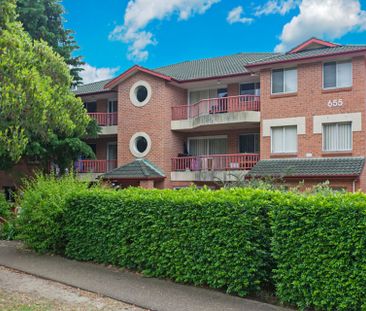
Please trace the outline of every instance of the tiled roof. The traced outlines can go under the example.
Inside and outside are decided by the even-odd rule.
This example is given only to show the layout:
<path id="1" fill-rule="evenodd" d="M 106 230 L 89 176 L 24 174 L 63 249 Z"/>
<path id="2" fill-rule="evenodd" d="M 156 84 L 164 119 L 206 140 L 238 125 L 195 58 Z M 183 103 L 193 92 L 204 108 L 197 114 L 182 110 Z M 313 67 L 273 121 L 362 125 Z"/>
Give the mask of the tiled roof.
<path id="1" fill-rule="evenodd" d="M 189 61 L 153 69 L 155 71 L 181 81 L 187 80 L 200 79 L 247 73 L 248 71 L 245 67 L 246 64 L 265 58 L 272 56 L 279 55 L 278 53 L 240 53 L 232 55 L 212 58 Z"/>
<path id="2" fill-rule="evenodd" d="M 347 176 L 358 176 L 361 174 L 365 161 L 365 157 L 335 157 L 331 158 L 325 158 L 279 159 L 261 160 L 255 165 L 248 175 L 254 177 L 264 177 L 268 176 L 277 177 L 303 177 L 322 176 L 326 177 Z"/>
<path id="3" fill-rule="evenodd" d="M 100 176 L 100 178 L 105 179 L 141 179 L 160 178 L 164 178 L 165 176 L 162 170 L 149 161 L 145 159 L 137 159 L 132 162 L 112 170 Z"/>
<path id="4" fill-rule="evenodd" d="M 247 65 L 248 67 L 255 66 L 263 64 L 272 63 L 295 60 L 299 60 L 304 58 L 315 57 L 320 57 L 335 54 L 349 52 L 356 52 L 362 50 L 366 50 L 366 45 L 343 45 L 345 46 L 327 47 L 314 49 L 301 51 L 296 53 L 290 53 L 273 56 L 254 61 Z"/>
<path id="5" fill-rule="evenodd" d="M 81 95 L 91 93 L 103 92 L 107 92 L 109 91 L 108 89 L 104 89 L 104 87 L 108 82 L 112 80 L 113 79 L 109 79 L 107 80 L 99 81 L 91 83 L 78 86 L 76 90 L 73 92 L 77 95 Z"/>

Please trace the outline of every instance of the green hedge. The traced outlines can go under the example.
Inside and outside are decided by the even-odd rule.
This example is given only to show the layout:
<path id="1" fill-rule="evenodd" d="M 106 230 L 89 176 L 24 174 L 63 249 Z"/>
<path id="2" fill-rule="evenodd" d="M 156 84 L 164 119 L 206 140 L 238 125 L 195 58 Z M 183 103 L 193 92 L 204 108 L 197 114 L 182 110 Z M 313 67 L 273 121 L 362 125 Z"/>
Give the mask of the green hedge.
<path id="1" fill-rule="evenodd" d="M 71 175 L 65 176 L 58 178 L 52 175 L 48 177 L 38 173 L 33 179 L 26 181 L 17 199 L 17 203 L 20 208 L 19 216 L 16 220 L 16 227 L 18 234 L 17 238 L 23 240 L 27 246 L 38 252 L 45 252 L 62 253 L 64 248 L 63 233 L 63 222 L 67 196 L 72 196 L 79 192 L 88 188 L 88 184 L 80 181 Z"/>
<path id="2" fill-rule="evenodd" d="M 212 191 L 206 190 L 155 190 L 129 189 L 117 192 L 109 191 L 99 191 L 79 193 L 69 198 L 65 229 L 67 241 L 66 254 L 69 258 L 116 265 L 140 271 L 147 275 L 172 279 L 176 281 L 225 289 L 229 292 L 244 295 L 257 290 L 270 279 L 272 264 L 270 252 L 270 229 L 267 214 L 275 194 L 265 191 L 244 189 Z"/>
<path id="3" fill-rule="evenodd" d="M 277 264 L 274 277 L 276 284 L 278 297 L 283 301 L 298 305 L 301 309 L 312 307 L 318 310 L 366 310 L 366 195 L 358 193 L 359 194 L 346 194 L 303 196 L 288 194 L 271 212 L 273 236 L 273 254 Z"/>

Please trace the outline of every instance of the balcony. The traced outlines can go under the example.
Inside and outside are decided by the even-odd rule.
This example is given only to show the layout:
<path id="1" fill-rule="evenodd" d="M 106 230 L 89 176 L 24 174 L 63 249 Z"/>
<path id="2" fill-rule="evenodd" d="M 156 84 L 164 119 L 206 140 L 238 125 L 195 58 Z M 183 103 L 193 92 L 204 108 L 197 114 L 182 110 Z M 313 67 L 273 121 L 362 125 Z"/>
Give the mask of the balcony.
<path id="1" fill-rule="evenodd" d="M 192 130 L 198 128 L 202 130 L 212 128 L 212 126 L 223 125 L 237 125 L 241 126 L 247 123 L 259 123 L 260 119 L 260 97 L 253 95 L 241 95 L 239 96 L 232 96 L 220 98 L 216 98 L 204 99 L 195 104 L 189 105 L 180 105 L 172 107 L 172 120 L 171 124 L 172 130 Z"/>
<path id="2" fill-rule="evenodd" d="M 79 160 L 75 162 L 74 168 L 77 173 L 86 173 L 99 175 L 100 174 L 105 173 L 117 167 L 117 160 Z"/>
<path id="3" fill-rule="evenodd" d="M 101 128 L 102 130 L 100 134 L 105 135 L 117 134 L 118 114 L 117 112 L 110 113 L 98 112 L 96 113 L 88 113 L 89 116 L 94 119 Z"/>
<path id="4" fill-rule="evenodd" d="M 259 160 L 259 154 L 218 154 L 214 155 L 194 156 L 172 158 L 172 171 L 171 176 L 173 181 L 214 181 L 215 179 L 226 180 L 232 179 L 236 176 L 245 175 L 248 171 L 252 169 Z"/>

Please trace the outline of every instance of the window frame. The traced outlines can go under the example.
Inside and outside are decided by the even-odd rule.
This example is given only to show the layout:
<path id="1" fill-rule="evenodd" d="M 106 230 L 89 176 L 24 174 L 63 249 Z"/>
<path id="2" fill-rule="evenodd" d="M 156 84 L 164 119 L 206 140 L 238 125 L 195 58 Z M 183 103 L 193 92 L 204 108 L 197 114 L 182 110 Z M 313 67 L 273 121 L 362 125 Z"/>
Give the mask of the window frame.
<path id="1" fill-rule="evenodd" d="M 337 60 L 323 62 L 322 65 L 322 89 L 325 90 L 332 90 L 346 88 L 352 88 L 353 86 L 353 64 L 352 59 L 347 59 L 349 60 L 343 60 L 335 61 Z M 338 63 L 350 63 L 351 65 L 351 84 L 348 86 L 338 86 Z M 324 76 L 325 71 L 324 70 L 325 64 L 329 64 L 330 63 L 335 63 L 336 65 L 336 86 L 334 87 L 325 87 L 325 74 Z"/>
<path id="2" fill-rule="evenodd" d="M 188 89 L 187 96 L 187 105 L 193 105 L 197 103 L 192 103 L 190 102 L 191 94 L 192 92 L 201 91 L 205 91 L 216 90 L 216 94 L 217 93 L 219 89 L 227 89 L 227 93 L 228 91 L 228 85 L 226 84 L 221 84 L 218 86 L 202 88 L 196 88 Z M 217 94 L 215 98 L 218 96 Z M 207 99 L 209 99 L 208 97 Z M 229 94 L 228 95 L 229 97 Z"/>
<path id="3" fill-rule="evenodd" d="M 227 141 L 227 147 L 229 147 L 228 140 L 228 135 L 211 135 L 209 136 L 192 136 L 187 138 L 187 148 L 189 155 L 191 152 L 191 140 L 205 140 L 222 139 L 226 139 Z M 206 155 L 202 155 L 200 156 L 204 156 Z M 209 153 L 208 156 L 210 155 Z"/>
<path id="4" fill-rule="evenodd" d="M 332 122 L 322 123 L 322 152 L 328 153 L 337 152 L 352 152 L 353 148 L 353 136 L 352 125 L 352 121 L 345 121 L 343 122 Z M 337 132 L 339 124 L 349 124 L 350 126 L 351 139 L 350 140 L 351 144 L 350 149 L 344 149 L 326 150 L 325 147 L 325 141 L 324 126 L 328 125 L 331 125 L 336 124 L 337 126 Z M 337 134 L 337 140 L 338 138 L 338 132 Z"/>
<path id="5" fill-rule="evenodd" d="M 245 153 L 240 151 L 240 138 L 243 136 L 248 136 L 250 135 L 257 136 L 258 140 L 258 145 L 257 143 L 258 151 L 256 152 L 254 152 L 254 154 L 258 153 L 259 155 L 260 151 L 260 133 L 254 132 L 250 132 L 252 133 L 245 133 L 239 134 L 238 144 L 238 148 L 239 154 L 245 154 Z M 255 143 L 254 146 L 255 148 Z"/>
<path id="6" fill-rule="evenodd" d="M 280 68 L 272 69 L 271 72 L 271 95 L 291 94 L 294 94 L 298 92 L 298 68 L 296 67 L 291 67 L 287 68 Z M 296 90 L 294 91 L 285 91 L 285 72 L 290 70 L 296 70 Z M 273 72 L 277 70 L 282 70 L 283 72 L 283 88 L 282 92 L 278 92 L 274 93 L 273 90 Z"/>
<path id="7" fill-rule="evenodd" d="M 297 125 L 286 125 L 282 126 L 272 126 L 271 129 L 270 137 L 271 141 L 271 154 L 297 154 L 298 152 L 298 129 Z M 293 128 L 293 126 L 296 130 L 296 150 L 294 151 L 286 151 L 274 152 L 273 149 L 273 129 L 276 128 L 281 128 L 283 129 L 282 134 L 282 138 L 285 143 L 285 128 Z"/>

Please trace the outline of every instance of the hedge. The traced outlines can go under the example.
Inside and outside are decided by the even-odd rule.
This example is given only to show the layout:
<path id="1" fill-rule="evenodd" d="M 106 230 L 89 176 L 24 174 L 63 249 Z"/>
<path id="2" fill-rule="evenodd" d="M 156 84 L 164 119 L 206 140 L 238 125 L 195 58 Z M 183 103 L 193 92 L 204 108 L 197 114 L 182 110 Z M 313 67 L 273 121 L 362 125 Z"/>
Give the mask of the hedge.
<path id="1" fill-rule="evenodd" d="M 44 253 L 46 252 L 59 253 L 63 253 L 64 246 L 63 233 L 63 222 L 67 196 L 74 195 L 79 192 L 88 188 L 88 184 L 80 181 L 71 175 L 66 175 L 61 178 L 52 175 L 48 176 L 38 174 L 33 178 L 24 182 L 24 184 L 17 199 L 17 203 L 20 208 L 19 215 L 16 220 L 16 227 L 18 234 L 16 238 L 23 240 L 26 245 L 38 252 Z"/>
<path id="2" fill-rule="evenodd" d="M 304 196 L 288 194 L 271 212 L 273 239 L 272 249 L 277 266 L 274 273 L 274 277 L 277 289 L 277 295 L 282 301 L 295 304 L 302 309 L 311 307 L 320 310 L 366 310 L 366 195 L 359 193 L 357 194 L 343 194 Z"/>
<path id="3" fill-rule="evenodd" d="M 258 290 L 270 280 L 272 265 L 270 250 L 270 228 L 267 215 L 275 195 L 267 191 L 240 189 L 213 191 L 207 190 L 147 190 L 133 188 L 121 191 L 96 191 L 79 193 L 68 199 L 68 208 L 65 221 L 65 235 L 67 240 L 66 255 L 74 259 L 115 265 L 141 271 L 146 275 L 171 279 L 180 282 L 185 282 L 223 289 L 243 296 Z"/>

